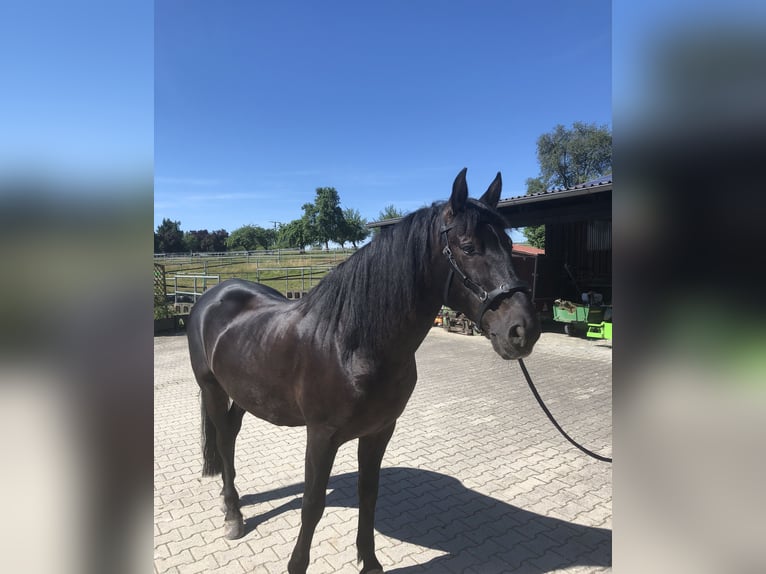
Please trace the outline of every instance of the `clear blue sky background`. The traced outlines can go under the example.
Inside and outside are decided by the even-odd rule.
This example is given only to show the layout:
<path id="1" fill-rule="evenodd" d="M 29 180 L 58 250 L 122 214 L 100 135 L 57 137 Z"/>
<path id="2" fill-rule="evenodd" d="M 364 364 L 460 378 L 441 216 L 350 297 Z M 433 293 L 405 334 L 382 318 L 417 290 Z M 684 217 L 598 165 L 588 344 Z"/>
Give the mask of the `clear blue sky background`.
<path id="1" fill-rule="evenodd" d="M 316 187 L 331 186 L 338 190 L 343 207 L 355 208 L 372 221 L 388 203 L 409 211 L 448 197 L 453 179 L 460 169 L 468 167 L 469 190 L 475 197 L 484 191 L 498 170 L 504 175 L 503 198 L 524 194 L 526 178 L 538 175 L 535 144 L 538 136 L 559 124 L 581 121 L 611 125 L 611 3 L 606 0 L 483 1 L 285 2 L 162 0 L 155 3 L 155 228 L 164 217 L 181 222 L 181 229 L 233 230 L 246 223 L 267 226 L 299 218 L 302 204 L 313 200 Z"/>

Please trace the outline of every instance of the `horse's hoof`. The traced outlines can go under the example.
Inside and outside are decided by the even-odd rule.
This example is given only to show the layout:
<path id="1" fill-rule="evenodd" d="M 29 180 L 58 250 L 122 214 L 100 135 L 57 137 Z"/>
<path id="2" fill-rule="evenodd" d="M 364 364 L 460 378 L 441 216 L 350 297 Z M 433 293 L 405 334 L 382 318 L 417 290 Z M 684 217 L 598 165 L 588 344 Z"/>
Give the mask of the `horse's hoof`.
<path id="1" fill-rule="evenodd" d="M 224 528 L 224 534 L 227 539 L 232 540 L 240 538 L 244 535 L 245 531 L 243 519 L 241 517 L 237 519 L 225 521 Z"/>
<path id="2" fill-rule="evenodd" d="M 367 572 L 364 574 L 385 574 L 383 570 L 381 569 L 375 569 Z"/>

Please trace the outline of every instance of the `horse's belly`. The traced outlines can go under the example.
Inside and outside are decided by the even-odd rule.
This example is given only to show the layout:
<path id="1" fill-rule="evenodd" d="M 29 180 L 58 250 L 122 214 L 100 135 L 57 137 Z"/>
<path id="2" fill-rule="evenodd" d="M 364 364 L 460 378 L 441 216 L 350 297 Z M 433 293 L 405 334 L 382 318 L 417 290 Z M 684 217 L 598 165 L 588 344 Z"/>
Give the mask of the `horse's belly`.
<path id="1" fill-rule="evenodd" d="M 224 387 L 232 400 L 244 409 L 255 416 L 276 425 L 285 426 L 301 426 L 306 424 L 301 411 L 287 389 L 273 389 L 268 385 L 256 383 L 250 386 L 242 384 L 234 385 Z"/>
<path id="2" fill-rule="evenodd" d="M 277 425 L 286 426 L 300 426 L 306 424 L 304 416 L 295 398 L 295 378 L 286 361 L 280 361 L 276 358 L 245 361 L 237 361 L 220 357 L 222 360 L 215 365 L 215 376 L 231 399 L 245 410 L 257 417 Z"/>

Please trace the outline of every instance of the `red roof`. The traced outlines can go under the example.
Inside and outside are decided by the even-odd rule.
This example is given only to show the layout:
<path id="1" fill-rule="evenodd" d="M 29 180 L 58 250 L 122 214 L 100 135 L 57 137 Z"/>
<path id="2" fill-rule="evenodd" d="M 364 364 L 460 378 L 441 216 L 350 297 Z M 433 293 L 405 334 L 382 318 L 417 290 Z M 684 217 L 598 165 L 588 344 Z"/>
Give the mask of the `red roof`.
<path id="1" fill-rule="evenodd" d="M 524 245 L 514 244 L 512 249 L 514 253 L 521 255 L 544 255 L 545 253 L 544 249 L 537 248 L 529 245 Z"/>

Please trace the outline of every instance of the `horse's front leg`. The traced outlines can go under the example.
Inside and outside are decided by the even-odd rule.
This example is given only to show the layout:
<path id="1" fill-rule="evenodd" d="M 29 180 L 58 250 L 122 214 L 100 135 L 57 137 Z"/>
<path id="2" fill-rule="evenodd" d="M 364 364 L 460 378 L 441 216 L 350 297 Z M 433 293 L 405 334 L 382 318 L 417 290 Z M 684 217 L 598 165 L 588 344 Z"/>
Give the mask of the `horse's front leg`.
<path id="1" fill-rule="evenodd" d="M 378 433 L 360 438 L 358 449 L 359 475 L 358 485 L 359 507 L 359 518 L 357 540 L 358 559 L 363 561 L 362 574 L 383 573 L 382 567 L 375 555 L 374 532 L 374 518 L 377 499 L 381 464 L 384 453 L 395 428 L 395 422 L 388 427 Z"/>
<path id="2" fill-rule="evenodd" d="M 320 427 L 307 427 L 307 444 L 305 462 L 305 486 L 302 504 L 301 525 L 299 536 L 288 565 L 288 574 L 304 574 L 308 566 L 310 557 L 310 547 L 315 529 L 325 508 L 326 490 L 330 473 L 339 446 L 333 442 L 333 430 Z"/>

